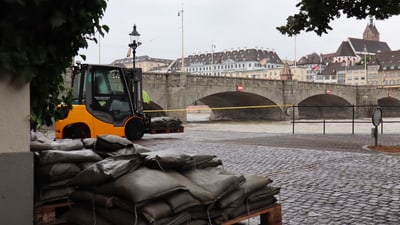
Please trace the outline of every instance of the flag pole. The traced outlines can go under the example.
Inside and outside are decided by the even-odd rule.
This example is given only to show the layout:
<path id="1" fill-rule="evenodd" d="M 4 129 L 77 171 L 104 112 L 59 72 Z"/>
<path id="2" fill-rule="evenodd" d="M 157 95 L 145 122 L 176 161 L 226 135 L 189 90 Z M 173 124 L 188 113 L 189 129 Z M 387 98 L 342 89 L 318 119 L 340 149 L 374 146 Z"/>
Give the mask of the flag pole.
<path id="1" fill-rule="evenodd" d="M 180 9 L 181 21 L 181 30 L 182 28 L 181 33 L 182 31 L 181 36 L 181 50 L 182 48 L 181 57 L 181 73 L 183 74 L 185 71 L 185 67 L 184 60 L 185 62 L 184 55 L 184 18 L 183 11 L 184 13 L 183 6 L 183 0 L 182 0 L 181 11 Z"/>

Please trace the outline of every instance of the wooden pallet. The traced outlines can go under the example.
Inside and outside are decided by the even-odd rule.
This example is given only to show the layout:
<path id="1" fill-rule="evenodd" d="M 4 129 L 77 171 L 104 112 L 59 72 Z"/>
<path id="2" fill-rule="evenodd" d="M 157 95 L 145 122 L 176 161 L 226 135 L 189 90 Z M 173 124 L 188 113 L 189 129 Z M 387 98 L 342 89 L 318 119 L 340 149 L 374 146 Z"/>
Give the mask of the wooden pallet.
<path id="1" fill-rule="evenodd" d="M 222 225 L 232 225 L 237 223 L 241 221 L 247 220 L 256 216 L 260 216 L 260 225 L 282 225 L 282 221 L 281 206 L 280 204 L 274 204 L 273 206 L 266 208 L 250 213 L 250 214 L 238 217 L 223 223 Z"/>
<path id="2" fill-rule="evenodd" d="M 63 220 L 58 218 L 60 213 L 61 214 L 64 212 L 68 209 L 69 209 L 72 203 L 68 202 L 60 202 L 62 203 L 57 203 L 44 205 L 39 207 L 34 208 L 34 225 L 50 225 L 63 224 L 66 222 Z"/>

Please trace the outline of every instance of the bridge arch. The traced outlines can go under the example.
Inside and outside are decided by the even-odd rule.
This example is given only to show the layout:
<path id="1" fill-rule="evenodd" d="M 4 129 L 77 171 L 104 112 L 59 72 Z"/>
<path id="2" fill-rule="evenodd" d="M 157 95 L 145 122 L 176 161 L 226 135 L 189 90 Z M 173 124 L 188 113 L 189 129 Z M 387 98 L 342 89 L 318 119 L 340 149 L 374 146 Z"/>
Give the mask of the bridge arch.
<path id="1" fill-rule="evenodd" d="M 317 94 L 319 95 L 314 95 L 307 98 L 302 101 L 298 104 L 298 111 L 299 119 L 318 119 L 325 118 L 323 119 L 336 118 L 334 119 L 341 118 L 352 118 L 353 111 L 352 106 L 348 101 L 341 97 L 336 95 L 328 94 Z"/>
<path id="2" fill-rule="evenodd" d="M 228 91 L 217 93 L 202 97 L 191 104 L 203 104 L 209 106 L 211 110 L 210 120 L 277 120 L 281 120 L 282 114 L 282 110 L 279 105 L 267 98 L 263 96 L 256 94 L 248 92 Z"/>
<path id="3" fill-rule="evenodd" d="M 378 100 L 378 105 L 382 107 L 382 111 L 383 117 L 400 117 L 400 100 L 392 97 L 384 97 L 379 99 Z"/>

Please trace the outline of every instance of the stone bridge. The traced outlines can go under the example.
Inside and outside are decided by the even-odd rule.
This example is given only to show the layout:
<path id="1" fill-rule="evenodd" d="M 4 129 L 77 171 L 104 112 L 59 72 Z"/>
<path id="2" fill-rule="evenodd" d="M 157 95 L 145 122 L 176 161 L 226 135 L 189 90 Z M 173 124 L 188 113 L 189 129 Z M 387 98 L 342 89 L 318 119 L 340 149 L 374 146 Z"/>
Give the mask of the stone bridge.
<path id="1" fill-rule="evenodd" d="M 207 105 L 212 109 L 211 120 L 289 120 L 294 116 L 298 119 L 341 118 L 351 119 L 353 114 L 357 118 L 370 116 L 373 109 L 378 105 L 382 107 L 384 117 L 394 117 L 400 116 L 400 90 L 395 88 L 385 88 L 374 86 L 358 86 L 322 83 L 302 82 L 294 80 L 272 80 L 243 78 L 200 76 L 183 74 L 156 74 L 144 73 L 143 78 L 143 87 L 150 95 L 152 102 L 145 105 L 145 109 L 152 115 L 168 115 L 186 121 L 186 107 L 193 105 Z"/>

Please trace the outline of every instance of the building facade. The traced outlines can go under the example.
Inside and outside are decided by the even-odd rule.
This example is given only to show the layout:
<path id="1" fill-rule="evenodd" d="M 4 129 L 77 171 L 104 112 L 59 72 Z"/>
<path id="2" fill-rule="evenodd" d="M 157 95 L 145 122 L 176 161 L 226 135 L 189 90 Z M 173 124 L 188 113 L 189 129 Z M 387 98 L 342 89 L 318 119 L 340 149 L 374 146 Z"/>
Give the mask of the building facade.
<path id="1" fill-rule="evenodd" d="M 166 72 L 168 69 L 168 67 L 173 61 L 174 60 L 155 58 L 147 56 L 138 56 L 137 58 L 136 56 L 135 67 L 137 68 L 141 68 L 143 73 L 144 72 Z M 121 64 L 128 68 L 132 68 L 133 66 L 133 61 L 132 57 L 126 57 L 128 58 L 118 59 L 111 63 L 112 65 Z"/>
<path id="2" fill-rule="evenodd" d="M 368 83 L 371 85 L 394 86 L 400 86 L 400 50 L 395 51 L 377 53 L 375 57 L 372 58 L 368 65 Z"/>
<path id="3" fill-rule="evenodd" d="M 283 65 L 282 61 L 275 51 L 272 51 L 260 49 L 238 49 L 229 51 L 205 53 L 189 55 L 184 59 L 185 67 L 185 71 L 189 74 L 209 76 L 243 77 L 250 78 L 261 78 L 266 77 L 266 71 L 279 67 Z M 171 71 L 176 72 L 181 72 L 181 59 L 177 59 L 170 68 Z"/>

